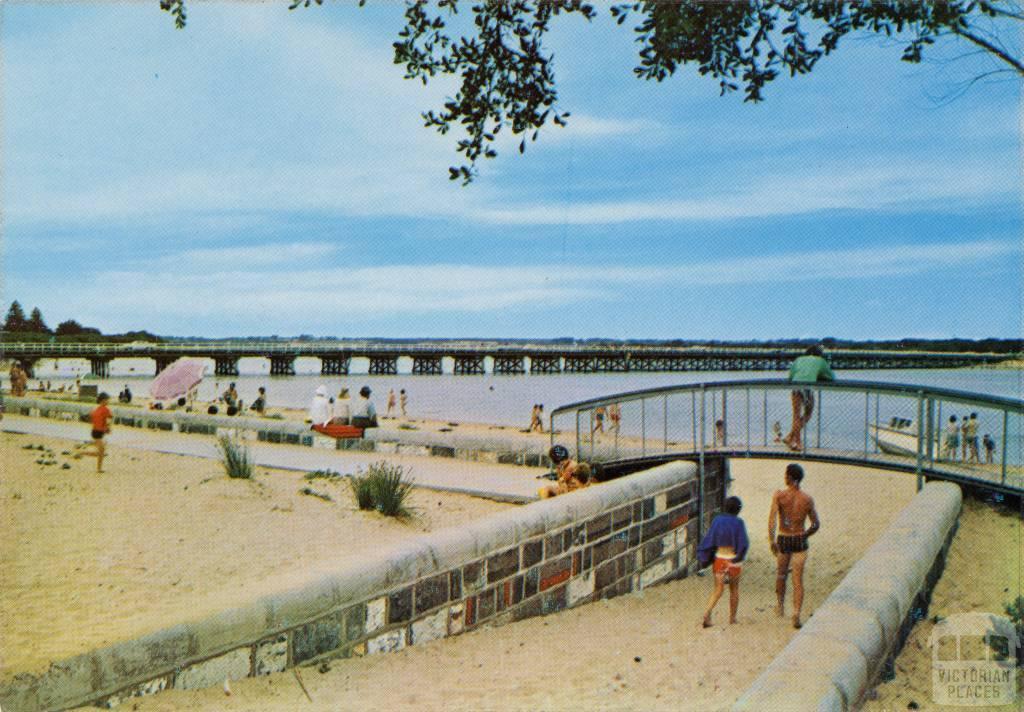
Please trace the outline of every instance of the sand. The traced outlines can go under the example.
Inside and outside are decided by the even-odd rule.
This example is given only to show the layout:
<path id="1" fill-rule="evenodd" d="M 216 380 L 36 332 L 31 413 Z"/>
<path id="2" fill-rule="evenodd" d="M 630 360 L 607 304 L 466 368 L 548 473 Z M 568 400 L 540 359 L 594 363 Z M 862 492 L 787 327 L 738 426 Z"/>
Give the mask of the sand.
<path id="1" fill-rule="evenodd" d="M 1021 595 L 1024 578 L 1024 540 L 1020 513 L 968 499 L 964 503 L 957 534 L 950 549 L 944 574 L 934 589 L 928 617 L 915 626 L 896 662 L 896 678 L 879 685 L 863 709 L 872 712 L 913 709 L 907 706 L 913 702 L 921 709 L 960 709 L 934 704 L 932 694 L 932 651 L 928 641 L 936 620 L 967 612 L 985 612 L 1003 615 L 1005 605 Z M 1018 710 L 1022 707 L 1010 704 L 983 708 L 987 710 Z M 1024 700 L 1024 676 L 1019 674 L 1017 700 Z"/>
<path id="2" fill-rule="evenodd" d="M 0 638 L 1 680 L 22 671 L 37 671 L 57 660 L 253 600 L 264 594 L 302 584 L 362 554 L 429 531 L 469 521 L 511 506 L 472 497 L 416 490 L 411 501 L 417 516 L 407 523 L 355 508 L 346 483 L 303 480 L 303 473 L 258 469 L 254 480 L 229 480 L 218 461 L 111 447 L 103 475 L 96 474 L 94 459 L 73 460 L 63 455 L 72 442 L 39 436 L 0 433 Z M 36 464 L 46 453 L 22 448 L 29 444 L 48 447 L 57 465 Z M 330 503 L 298 492 L 305 486 L 334 498 Z"/>
<path id="3" fill-rule="evenodd" d="M 700 629 L 699 621 L 711 584 L 710 577 L 694 577 L 553 615 L 471 633 L 387 655 L 334 661 L 325 667 L 299 669 L 313 702 L 308 701 L 292 672 L 232 682 L 230 697 L 221 689 L 167 692 L 132 702 L 133 708 L 144 710 L 204 709 L 209 710 L 334 710 L 341 709 L 468 710 L 719 709 L 729 707 L 795 633 L 787 621 L 774 616 L 774 564 L 767 546 L 767 511 L 772 491 L 781 485 L 784 461 L 734 460 L 733 492 L 742 498 L 753 547 L 745 568 L 738 625 L 726 626 L 726 600 L 718 604 L 712 629 Z M 814 610 L 914 494 L 914 477 L 842 466 L 808 463 L 806 489 L 815 497 L 824 528 L 813 540 L 808 568 L 805 616 Z"/>

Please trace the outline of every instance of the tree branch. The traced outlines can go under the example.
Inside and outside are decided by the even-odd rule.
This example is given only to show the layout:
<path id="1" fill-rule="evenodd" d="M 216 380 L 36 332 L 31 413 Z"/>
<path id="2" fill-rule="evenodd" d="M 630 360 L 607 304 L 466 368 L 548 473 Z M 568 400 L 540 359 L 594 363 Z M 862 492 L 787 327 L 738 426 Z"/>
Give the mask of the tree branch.
<path id="1" fill-rule="evenodd" d="M 961 37 L 983 48 L 1005 62 L 1013 67 L 1019 75 L 1024 76 L 1024 65 L 1018 60 L 1014 58 L 993 44 L 960 28 L 953 27 L 952 32 L 956 35 Z"/>

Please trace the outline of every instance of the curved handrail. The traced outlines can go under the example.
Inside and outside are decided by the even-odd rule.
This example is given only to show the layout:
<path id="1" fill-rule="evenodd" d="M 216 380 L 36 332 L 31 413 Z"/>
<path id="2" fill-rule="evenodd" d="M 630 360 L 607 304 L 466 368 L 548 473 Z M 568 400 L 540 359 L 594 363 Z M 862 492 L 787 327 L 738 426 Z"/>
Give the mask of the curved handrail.
<path id="1" fill-rule="evenodd" d="M 765 387 L 786 390 L 811 386 L 815 389 L 862 392 L 866 390 L 876 393 L 891 395 L 923 394 L 942 398 L 946 400 L 975 403 L 1013 410 L 1018 413 L 1024 413 L 1024 400 L 914 384 L 851 380 L 820 382 L 812 384 L 795 384 L 783 379 L 750 379 L 744 380 L 707 382 L 669 386 L 623 392 L 563 405 L 551 411 L 551 418 L 562 412 L 641 399 L 650 397 L 695 391 L 737 387 Z"/>
<path id="2" fill-rule="evenodd" d="M 782 379 L 751 379 L 676 385 L 618 393 L 559 406 L 549 413 L 551 438 L 575 434 L 576 457 L 610 463 L 653 456 L 702 457 L 706 454 L 802 458 L 862 464 L 917 473 L 920 483 L 924 477 L 940 477 L 1005 492 L 1024 494 L 1024 400 L 923 385 L 851 380 L 801 384 Z M 970 430 L 959 429 L 967 412 L 972 412 Z M 809 390 L 810 397 L 790 397 L 791 392 Z M 782 422 L 788 423 L 789 434 L 783 438 Z M 963 420 L 948 417 L 965 415 Z"/>

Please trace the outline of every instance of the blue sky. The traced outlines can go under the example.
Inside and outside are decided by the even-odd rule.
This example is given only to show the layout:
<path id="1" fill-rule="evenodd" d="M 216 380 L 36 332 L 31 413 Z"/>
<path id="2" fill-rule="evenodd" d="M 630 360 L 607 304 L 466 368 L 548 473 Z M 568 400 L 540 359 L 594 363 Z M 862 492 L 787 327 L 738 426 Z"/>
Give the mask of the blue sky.
<path id="1" fill-rule="evenodd" d="M 383 3 L 361 10 L 343 2 L 289 12 L 287 2 L 190 4 L 188 28 L 179 32 L 155 0 L 135 3 L 3 3 L 2 124 L 3 296 L 40 309 L 51 326 L 69 317 L 110 332 L 143 328 L 171 335 L 260 335 L 762 339 L 785 337 L 1019 337 L 1022 329 L 1021 96 L 1018 82 L 978 83 L 956 100 L 947 100 L 966 77 L 990 67 L 982 57 L 946 62 L 965 48 L 944 44 L 920 67 L 899 62 L 902 43 L 850 37 L 809 76 L 773 82 L 762 105 L 743 104 L 741 94 L 719 98 L 717 83 L 687 67 L 661 85 L 634 79 L 635 47 L 629 27 L 616 27 L 605 12 L 590 25 L 576 17 L 561 19 L 551 37 L 562 110 L 573 112 L 568 128 L 550 127 L 520 157 L 511 140 L 468 189 L 447 180 L 447 166 L 460 163 L 453 141 L 421 126 L 420 111 L 438 107 L 452 85 L 404 81 L 389 49 L 404 21 L 400 3 Z"/>

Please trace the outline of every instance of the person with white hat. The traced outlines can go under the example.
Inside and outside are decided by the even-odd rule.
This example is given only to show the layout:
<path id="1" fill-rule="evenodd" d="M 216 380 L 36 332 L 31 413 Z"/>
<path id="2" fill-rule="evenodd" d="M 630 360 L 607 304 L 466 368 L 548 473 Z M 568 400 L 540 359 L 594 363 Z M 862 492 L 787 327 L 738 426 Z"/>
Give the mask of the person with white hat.
<path id="1" fill-rule="evenodd" d="M 317 387 L 314 397 L 309 410 L 309 419 L 315 425 L 320 425 L 327 424 L 332 418 L 330 403 L 327 396 L 327 388 L 322 385 Z"/>

